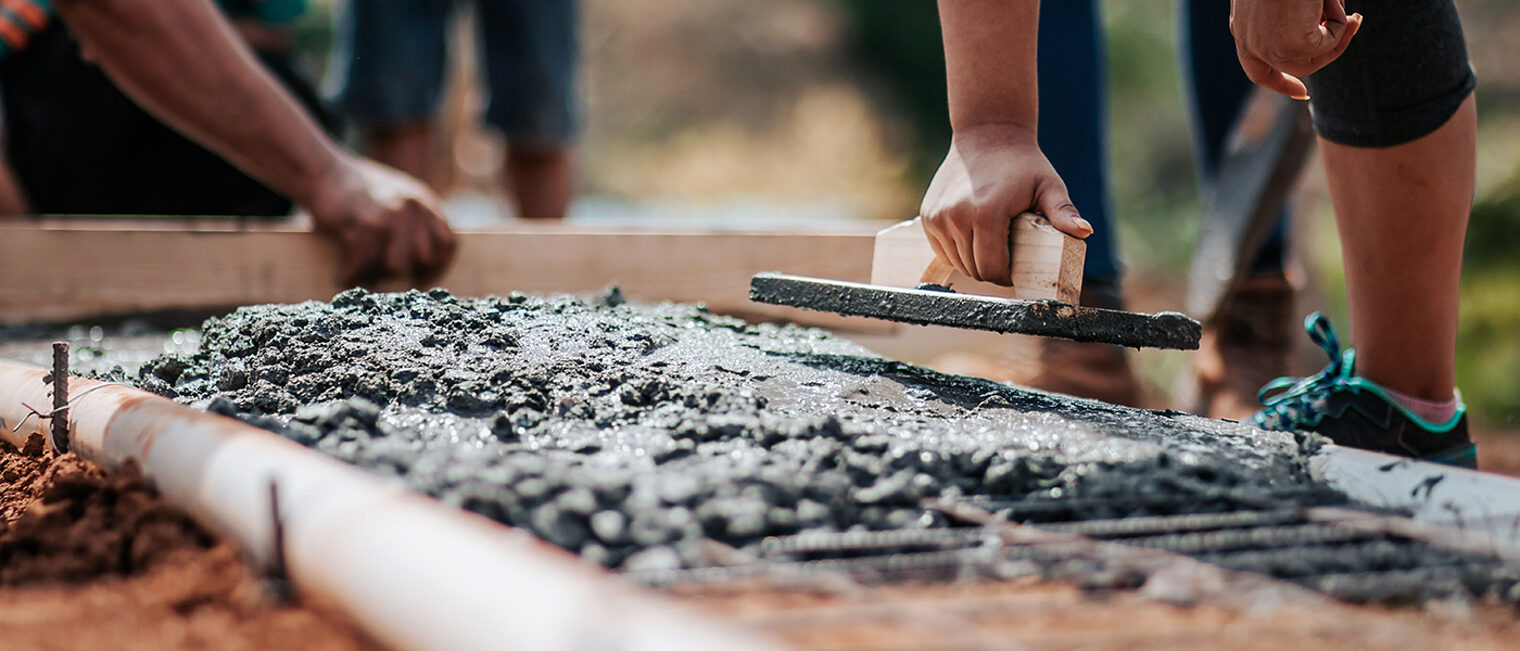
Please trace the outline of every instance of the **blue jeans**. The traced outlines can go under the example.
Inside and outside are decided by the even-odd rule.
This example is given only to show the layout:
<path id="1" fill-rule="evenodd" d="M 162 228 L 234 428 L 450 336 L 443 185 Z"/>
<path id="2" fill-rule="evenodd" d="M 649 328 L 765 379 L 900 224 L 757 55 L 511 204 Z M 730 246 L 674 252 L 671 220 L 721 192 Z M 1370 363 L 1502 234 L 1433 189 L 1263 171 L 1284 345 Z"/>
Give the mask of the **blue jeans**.
<path id="1" fill-rule="evenodd" d="M 1098 0 L 1052 0 L 1041 3 L 1039 34 L 1039 144 L 1067 185 L 1073 202 L 1095 230 L 1089 238 L 1084 278 L 1115 283 L 1122 273 L 1117 254 L 1116 226 L 1107 177 L 1107 77 L 1106 54 Z M 1222 0 L 1179 0 L 1180 50 L 1200 184 L 1212 183 L 1231 126 L 1249 98 L 1253 86 L 1240 69 L 1228 25 L 1229 3 Z M 1282 269 L 1286 219 L 1282 218 L 1253 264 L 1254 271 Z"/>
<path id="2" fill-rule="evenodd" d="M 575 97 L 578 50 L 578 3 L 573 0 L 470 0 L 475 7 L 482 67 L 489 98 L 484 118 L 514 145 L 559 146 L 574 140 L 580 112 Z M 449 17 L 458 3 L 454 0 L 349 0 L 339 23 L 333 68 L 341 86 L 336 99 L 345 115 L 361 126 L 430 122 L 438 111 L 445 74 Z"/>

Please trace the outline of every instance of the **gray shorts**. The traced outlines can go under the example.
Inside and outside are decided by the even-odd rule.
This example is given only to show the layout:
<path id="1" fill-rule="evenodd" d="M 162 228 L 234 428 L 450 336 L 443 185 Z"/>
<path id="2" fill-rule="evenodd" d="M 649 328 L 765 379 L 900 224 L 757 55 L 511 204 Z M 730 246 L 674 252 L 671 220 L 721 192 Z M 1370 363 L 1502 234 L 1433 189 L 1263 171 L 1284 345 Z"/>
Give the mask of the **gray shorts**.
<path id="1" fill-rule="evenodd" d="M 483 118 L 516 145 L 559 146 L 574 140 L 580 113 L 575 94 L 578 57 L 578 3 L 574 0 L 467 0 L 473 3 L 488 101 Z M 443 84 L 451 13 L 458 3 L 453 0 L 349 0 L 339 23 L 333 70 L 340 85 L 335 97 L 342 112 L 360 126 L 405 124 L 432 120 L 438 112 Z"/>
<path id="2" fill-rule="evenodd" d="M 1362 12 L 1366 22 L 1342 56 L 1305 80 L 1311 96 L 1311 106 L 1317 133 L 1328 141 L 1356 147 L 1387 147 L 1406 143 L 1427 135 L 1446 123 L 1476 86 L 1476 78 L 1467 57 L 1462 27 L 1453 0 L 1346 0 L 1347 13 Z"/>

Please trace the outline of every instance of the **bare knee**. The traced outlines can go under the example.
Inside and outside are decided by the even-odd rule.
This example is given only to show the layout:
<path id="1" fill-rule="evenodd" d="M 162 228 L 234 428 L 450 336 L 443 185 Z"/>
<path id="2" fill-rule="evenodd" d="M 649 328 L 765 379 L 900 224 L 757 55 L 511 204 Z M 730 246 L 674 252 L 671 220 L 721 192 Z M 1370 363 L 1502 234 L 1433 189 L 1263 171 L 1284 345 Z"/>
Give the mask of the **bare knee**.
<path id="1" fill-rule="evenodd" d="M 510 163 L 521 166 L 538 167 L 558 165 L 568 161 L 569 151 L 568 147 L 556 146 L 514 145 L 509 146 L 507 156 Z"/>

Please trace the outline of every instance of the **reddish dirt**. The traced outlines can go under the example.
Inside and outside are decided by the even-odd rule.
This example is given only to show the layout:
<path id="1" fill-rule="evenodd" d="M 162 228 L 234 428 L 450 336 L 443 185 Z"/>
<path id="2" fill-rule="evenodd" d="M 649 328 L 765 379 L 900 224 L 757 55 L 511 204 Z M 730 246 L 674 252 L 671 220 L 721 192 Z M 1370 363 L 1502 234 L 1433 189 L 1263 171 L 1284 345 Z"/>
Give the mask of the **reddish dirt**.
<path id="1" fill-rule="evenodd" d="M 1478 445 L 1479 459 L 1479 468 L 1485 471 L 1514 476 L 1520 476 L 1520 431 L 1490 429 L 1479 426 L 1473 428 L 1471 432 L 1474 442 Z"/>
<path id="2" fill-rule="evenodd" d="M 370 649 L 378 646 L 342 618 L 322 608 L 288 605 L 272 598 L 266 584 L 251 571 L 234 544 L 216 539 L 162 499 L 129 467 L 113 473 L 70 454 L 54 457 L 36 436 L 22 451 L 0 442 L 0 638 L 5 649 L 107 648 L 130 649 Z"/>

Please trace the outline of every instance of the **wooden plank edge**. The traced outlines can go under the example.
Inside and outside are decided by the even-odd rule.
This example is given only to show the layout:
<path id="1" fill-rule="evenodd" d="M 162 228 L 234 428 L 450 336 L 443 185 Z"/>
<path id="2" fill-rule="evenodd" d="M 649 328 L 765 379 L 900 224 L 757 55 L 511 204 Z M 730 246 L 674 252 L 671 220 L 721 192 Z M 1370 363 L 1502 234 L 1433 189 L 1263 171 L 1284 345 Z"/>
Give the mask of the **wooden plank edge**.
<path id="1" fill-rule="evenodd" d="M 0 322 L 65 322 L 144 311 L 216 309 L 231 305 L 329 299 L 344 288 L 334 281 L 336 266 L 332 243 L 306 230 L 291 228 L 252 231 L 161 228 L 161 224 L 101 229 L 28 223 L 0 223 L 0 237 L 15 248 L 0 259 Z M 743 315 L 754 320 L 787 321 L 854 332 L 888 333 L 895 327 L 866 319 L 840 317 L 750 303 L 746 294 L 751 274 L 779 269 L 863 279 L 869 274 L 869 249 L 875 230 L 847 233 L 669 231 L 533 229 L 461 231 L 461 258 L 439 284 L 467 297 L 511 292 L 589 294 L 618 283 L 629 297 L 641 301 L 701 302 L 714 312 Z M 47 272 L 47 263 L 61 256 L 65 278 Z M 520 259 L 537 257 L 554 263 L 545 268 Z M 389 284 L 376 290 L 404 290 L 404 284 Z M 624 255 L 642 248 L 658 249 L 649 254 Z"/>

